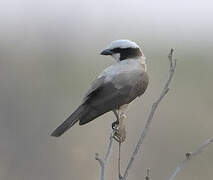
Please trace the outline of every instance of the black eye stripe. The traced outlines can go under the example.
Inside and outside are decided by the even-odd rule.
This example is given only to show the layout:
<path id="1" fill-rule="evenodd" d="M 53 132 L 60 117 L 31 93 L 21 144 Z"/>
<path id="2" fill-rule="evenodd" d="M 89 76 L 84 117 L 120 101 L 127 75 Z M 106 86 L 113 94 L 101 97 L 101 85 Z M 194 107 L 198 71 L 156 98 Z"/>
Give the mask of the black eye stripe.
<path id="1" fill-rule="evenodd" d="M 139 48 L 116 48 L 112 49 L 113 53 L 120 53 L 120 61 L 130 58 L 132 58 L 142 56 L 142 54 Z"/>
<path id="2" fill-rule="evenodd" d="M 120 48 L 115 48 L 111 50 L 115 53 L 121 53 L 122 51 L 122 49 Z M 126 49 L 127 49 L 127 48 L 126 47 Z M 124 49 L 123 48 L 123 50 L 124 50 Z"/>

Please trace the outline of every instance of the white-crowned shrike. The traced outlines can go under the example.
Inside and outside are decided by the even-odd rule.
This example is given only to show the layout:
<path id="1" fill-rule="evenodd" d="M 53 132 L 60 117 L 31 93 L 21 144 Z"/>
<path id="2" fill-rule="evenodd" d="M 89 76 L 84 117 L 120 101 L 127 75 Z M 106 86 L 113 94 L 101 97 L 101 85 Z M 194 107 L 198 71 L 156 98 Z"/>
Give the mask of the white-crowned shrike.
<path id="1" fill-rule="evenodd" d="M 113 57 L 117 62 L 107 68 L 95 79 L 78 108 L 58 127 L 55 129 L 51 135 L 56 137 L 60 136 L 77 122 L 79 121 L 79 125 L 83 125 L 112 110 L 116 116 L 117 120 L 111 125 L 114 126 L 119 123 L 118 119 L 118 115 L 119 111 L 122 107 L 127 105 L 135 99 L 143 94 L 147 88 L 149 80 L 148 76 L 146 72 L 147 68 L 146 66 L 145 57 L 142 51 L 138 45 L 134 42 L 127 40 L 115 40 L 117 41 L 112 41 L 108 48 L 101 52 L 101 55 L 109 55 Z"/>

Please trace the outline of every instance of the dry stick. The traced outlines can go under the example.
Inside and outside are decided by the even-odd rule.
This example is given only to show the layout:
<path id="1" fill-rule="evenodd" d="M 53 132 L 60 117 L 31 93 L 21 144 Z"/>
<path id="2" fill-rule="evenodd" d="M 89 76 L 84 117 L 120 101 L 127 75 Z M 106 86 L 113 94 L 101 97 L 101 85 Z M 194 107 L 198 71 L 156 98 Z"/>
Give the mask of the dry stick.
<path id="1" fill-rule="evenodd" d="M 100 180 L 104 180 L 105 178 L 105 172 L 106 166 L 107 164 L 112 151 L 113 138 L 114 130 L 113 133 L 111 133 L 109 140 L 109 144 L 107 150 L 107 152 L 104 158 L 104 160 L 103 160 L 100 158 L 98 153 L 95 154 L 95 159 L 98 161 L 101 168 L 101 175 Z"/>
<path id="2" fill-rule="evenodd" d="M 147 169 L 147 172 L 145 173 L 147 173 L 145 177 L 145 180 L 151 180 L 150 175 L 150 169 Z"/>
<path id="3" fill-rule="evenodd" d="M 122 180 L 121 171 L 121 160 L 120 162 L 121 158 L 121 142 L 119 142 L 119 146 L 118 159 L 118 174 L 119 180 Z"/>
<path id="4" fill-rule="evenodd" d="M 128 172 L 130 169 L 134 161 L 135 157 L 138 153 L 139 149 L 140 149 L 142 144 L 144 141 L 145 137 L 146 137 L 150 126 L 153 118 L 153 116 L 160 102 L 167 93 L 169 90 L 169 85 L 173 77 L 175 71 L 176 65 L 176 59 L 173 60 L 173 55 L 174 49 L 171 49 L 171 50 L 168 56 L 170 64 L 169 75 L 169 77 L 166 83 L 160 96 L 155 103 L 153 103 L 150 114 L 149 115 L 144 128 L 142 131 L 136 146 L 129 161 L 126 169 L 122 178 L 120 179 L 125 180 L 126 180 L 127 176 L 128 176 Z"/>
<path id="5" fill-rule="evenodd" d="M 200 154 L 202 151 L 203 150 L 209 145 L 212 143 L 213 143 L 213 137 L 212 137 L 208 139 L 202 144 L 193 152 L 189 152 L 185 154 L 185 159 L 181 161 L 173 172 L 168 179 L 169 180 L 174 180 L 177 174 L 182 170 L 183 170 L 185 164 L 194 157 Z"/>

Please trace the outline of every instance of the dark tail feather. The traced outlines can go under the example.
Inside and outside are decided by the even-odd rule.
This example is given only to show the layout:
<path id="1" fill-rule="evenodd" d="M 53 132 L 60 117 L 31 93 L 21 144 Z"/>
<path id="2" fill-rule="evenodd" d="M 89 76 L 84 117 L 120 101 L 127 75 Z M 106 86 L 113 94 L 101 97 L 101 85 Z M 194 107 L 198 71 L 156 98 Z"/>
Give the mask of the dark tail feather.
<path id="1" fill-rule="evenodd" d="M 64 132 L 71 128 L 79 119 L 80 121 L 80 118 L 82 114 L 84 108 L 83 106 L 79 106 L 77 110 L 72 113 L 63 123 L 52 132 L 51 136 L 57 137 L 61 136 Z"/>

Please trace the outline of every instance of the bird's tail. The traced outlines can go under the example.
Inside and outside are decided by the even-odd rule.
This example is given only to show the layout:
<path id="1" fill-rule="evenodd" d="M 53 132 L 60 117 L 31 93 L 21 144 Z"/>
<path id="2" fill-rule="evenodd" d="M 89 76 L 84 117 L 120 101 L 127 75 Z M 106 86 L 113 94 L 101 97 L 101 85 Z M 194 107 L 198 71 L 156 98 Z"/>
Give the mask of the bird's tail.
<path id="1" fill-rule="evenodd" d="M 80 120 L 80 118 L 82 114 L 84 108 L 83 105 L 79 106 L 65 121 L 52 132 L 51 136 L 58 137 L 60 136 L 69 129 L 79 120 Z"/>

